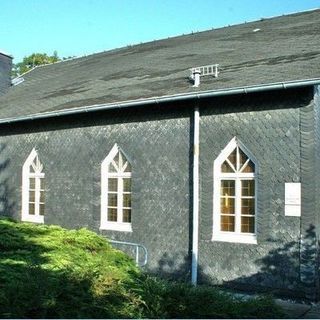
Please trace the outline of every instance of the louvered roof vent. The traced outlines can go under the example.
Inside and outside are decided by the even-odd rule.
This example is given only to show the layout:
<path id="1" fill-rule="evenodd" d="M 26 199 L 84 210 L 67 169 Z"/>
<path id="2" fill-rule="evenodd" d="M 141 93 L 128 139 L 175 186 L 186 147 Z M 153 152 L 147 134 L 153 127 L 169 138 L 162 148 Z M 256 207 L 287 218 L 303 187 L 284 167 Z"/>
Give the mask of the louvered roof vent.
<path id="1" fill-rule="evenodd" d="M 213 65 L 209 65 L 191 68 L 190 71 L 190 79 L 194 81 L 194 87 L 198 87 L 200 84 L 200 77 L 205 76 L 210 76 L 210 75 L 216 78 L 217 78 L 219 73 L 218 68 L 219 65 L 217 64 L 211 64 Z"/>

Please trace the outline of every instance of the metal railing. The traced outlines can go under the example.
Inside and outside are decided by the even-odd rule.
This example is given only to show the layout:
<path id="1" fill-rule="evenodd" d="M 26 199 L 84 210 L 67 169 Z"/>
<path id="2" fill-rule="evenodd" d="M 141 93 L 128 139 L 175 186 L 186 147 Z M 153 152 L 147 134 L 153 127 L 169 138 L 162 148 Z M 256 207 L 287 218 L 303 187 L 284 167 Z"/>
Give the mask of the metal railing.
<path id="1" fill-rule="evenodd" d="M 140 267 L 144 267 L 147 264 L 148 260 L 148 252 L 145 246 L 144 246 L 140 244 L 130 242 L 111 240 L 113 239 L 108 239 L 108 240 L 111 244 L 120 245 L 120 246 L 123 245 L 129 247 L 134 248 L 135 252 L 135 259 L 136 265 Z M 141 251 L 143 255 L 143 258 L 141 262 L 140 255 Z"/>

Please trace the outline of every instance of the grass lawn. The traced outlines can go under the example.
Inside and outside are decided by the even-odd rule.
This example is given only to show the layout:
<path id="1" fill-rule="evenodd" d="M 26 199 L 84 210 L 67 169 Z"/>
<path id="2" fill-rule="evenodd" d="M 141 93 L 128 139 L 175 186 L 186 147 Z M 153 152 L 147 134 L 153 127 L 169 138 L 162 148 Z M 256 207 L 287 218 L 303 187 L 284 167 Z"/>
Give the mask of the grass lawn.
<path id="1" fill-rule="evenodd" d="M 284 315 L 271 298 L 266 297 L 241 301 L 212 287 L 204 286 L 193 287 L 188 284 L 165 281 L 141 272 L 127 255 L 115 249 L 103 238 L 85 229 L 75 230 L 66 230 L 61 227 L 20 223 L 1 217 L 0 222 L 0 318 L 280 318 Z"/>

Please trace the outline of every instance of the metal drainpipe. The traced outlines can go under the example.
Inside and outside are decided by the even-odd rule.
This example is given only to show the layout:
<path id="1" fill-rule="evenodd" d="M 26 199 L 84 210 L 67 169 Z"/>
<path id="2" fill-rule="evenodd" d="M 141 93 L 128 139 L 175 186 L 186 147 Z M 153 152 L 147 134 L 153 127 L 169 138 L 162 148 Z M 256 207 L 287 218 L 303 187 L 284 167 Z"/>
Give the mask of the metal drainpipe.
<path id="1" fill-rule="evenodd" d="M 193 136 L 194 134 L 193 149 L 193 216 L 192 249 L 192 254 L 191 277 L 191 281 L 193 285 L 197 285 L 198 261 L 198 240 L 199 234 L 198 236 L 199 226 L 199 122 L 200 118 L 199 113 L 199 108 L 197 105 L 194 110 L 194 129 Z"/>

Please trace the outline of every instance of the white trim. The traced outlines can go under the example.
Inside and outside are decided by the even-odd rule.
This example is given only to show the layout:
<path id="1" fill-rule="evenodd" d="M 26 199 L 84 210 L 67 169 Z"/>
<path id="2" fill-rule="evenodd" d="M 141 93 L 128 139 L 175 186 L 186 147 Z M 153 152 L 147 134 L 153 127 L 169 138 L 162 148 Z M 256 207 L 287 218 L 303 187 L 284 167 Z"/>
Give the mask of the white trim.
<path id="1" fill-rule="evenodd" d="M 255 234 L 246 234 L 240 233 L 242 234 L 237 233 L 227 232 L 221 232 L 220 230 L 219 234 L 213 234 L 212 241 L 218 241 L 227 242 L 238 243 L 257 244 L 257 239 Z"/>
<path id="2" fill-rule="evenodd" d="M 101 222 L 100 229 L 101 230 L 110 230 L 119 231 L 132 232 L 132 224 L 130 223 L 116 222 L 112 222 L 108 221 L 106 222 Z"/>
<path id="3" fill-rule="evenodd" d="M 213 187 L 213 228 L 212 241 L 236 242 L 241 243 L 248 243 L 257 244 L 257 240 L 256 236 L 257 230 L 257 220 L 258 216 L 257 207 L 257 182 L 258 164 L 256 159 L 246 147 L 235 136 L 220 153 L 214 162 L 213 168 L 214 172 Z M 221 217 L 220 208 L 220 188 L 221 180 L 235 180 L 235 231 L 231 232 L 221 231 L 220 228 Z M 249 233 L 241 233 L 239 218 L 241 218 L 240 212 L 241 210 L 241 180 L 251 180 L 251 179 L 255 181 L 255 193 L 254 197 L 255 201 L 255 213 L 254 217 L 255 221 L 255 229 L 253 234 Z M 242 172 L 244 164 L 240 172 L 225 173 L 221 172 L 221 164 L 227 159 L 230 154 L 236 147 L 239 147 L 255 165 L 255 173 L 248 173 Z M 237 153 L 237 164 L 239 159 Z M 248 163 L 249 159 L 245 162 Z"/>
<path id="4" fill-rule="evenodd" d="M 191 281 L 193 285 L 197 285 L 198 261 L 198 248 L 199 234 L 198 236 L 199 230 L 199 121 L 200 123 L 199 109 L 197 106 L 194 111 L 194 134 L 193 132 L 194 138 L 193 147 L 194 151 L 193 162 L 193 216 L 192 251 L 192 260 L 191 277 Z"/>
<path id="5" fill-rule="evenodd" d="M 22 221 L 26 222 L 30 222 L 42 224 L 44 223 L 44 216 L 36 215 L 31 215 L 27 214 L 29 215 L 25 215 L 22 217 Z"/>
<path id="6" fill-rule="evenodd" d="M 131 162 L 121 148 L 116 144 L 115 144 L 107 156 L 103 161 L 101 165 L 101 203 L 100 226 L 100 230 L 110 230 L 132 232 L 132 223 L 127 222 L 123 222 L 123 178 L 131 178 L 131 172 L 116 172 L 112 173 L 108 172 L 109 165 L 114 159 L 118 152 L 121 152 L 126 158 L 129 165 Z M 108 221 L 108 179 L 113 177 L 117 179 L 118 182 L 117 187 L 117 221 Z"/>
<path id="7" fill-rule="evenodd" d="M 41 195 L 40 186 L 40 178 L 44 178 L 45 174 L 42 171 L 43 167 L 41 164 L 36 172 L 30 172 L 30 167 L 35 159 L 38 155 L 34 147 L 25 162 L 22 169 L 22 205 L 21 220 L 24 221 L 38 223 L 44 223 L 44 216 L 39 214 L 40 206 L 40 193 Z M 29 214 L 29 202 L 30 178 L 35 178 L 35 212 L 33 215 Z"/>

